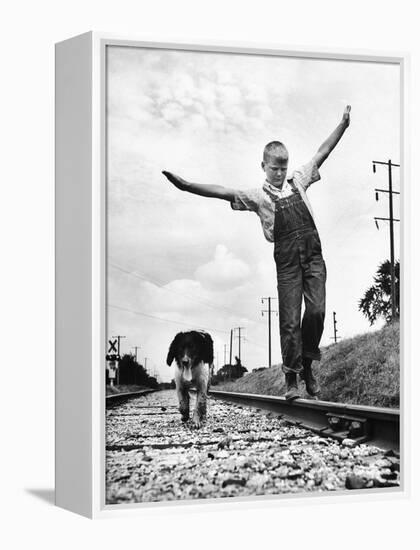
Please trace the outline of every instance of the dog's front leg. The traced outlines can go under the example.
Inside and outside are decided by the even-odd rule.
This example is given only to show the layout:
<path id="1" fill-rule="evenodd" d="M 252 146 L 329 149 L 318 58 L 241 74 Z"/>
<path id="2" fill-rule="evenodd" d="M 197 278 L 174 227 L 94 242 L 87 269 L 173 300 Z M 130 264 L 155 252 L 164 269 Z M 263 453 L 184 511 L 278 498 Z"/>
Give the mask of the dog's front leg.
<path id="1" fill-rule="evenodd" d="M 182 422 L 186 422 L 189 420 L 190 412 L 190 397 L 188 387 L 184 382 L 182 374 L 182 369 L 177 366 L 175 374 L 175 378 L 176 390 Z"/>
<path id="2" fill-rule="evenodd" d="M 192 423 L 193 427 L 198 428 L 202 427 L 202 426 L 206 420 L 207 406 L 207 396 L 206 391 L 201 391 L 197 390 L 196 405 L 192 419 Z"/>
<path id="3" fill-rule="evenodd" d="M 182 422 L 186 422 L 189 420 L 190 410 L 190 397 L 189 392 L 187 387 L 183 386 L 177 388 L 177 393 L 179 404 L 179 410 L 181 414 L 181 418 Z"/>
<path id="4" fill-rule="evenodd" d="M 193 427 L 198 428 L 202 427 L 206 420 L 207 408 L 207 394 L 209 378 L 209 370 L 207 365 L 201 368 L 196 380 L 197 395 L 196 398 L 196 404 L 192 420 Z"/>

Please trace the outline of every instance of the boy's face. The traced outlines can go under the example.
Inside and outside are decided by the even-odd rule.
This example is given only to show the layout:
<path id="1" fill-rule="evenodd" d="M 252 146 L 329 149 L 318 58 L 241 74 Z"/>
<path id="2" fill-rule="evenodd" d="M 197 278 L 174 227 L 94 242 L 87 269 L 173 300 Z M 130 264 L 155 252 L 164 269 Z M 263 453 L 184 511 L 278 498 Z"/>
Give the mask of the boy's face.
<path id="1" fill-rule="evenodd" d="M 280 156 L 269 156 L 266 160 L 262 162 L 262 167 L 266 175 L 266 180 L 272 185 L 276 187 L 281 188 L 286 177 L 287 173 L 288 164 L 288 160 L 289 160 L 287 155 Z"/>

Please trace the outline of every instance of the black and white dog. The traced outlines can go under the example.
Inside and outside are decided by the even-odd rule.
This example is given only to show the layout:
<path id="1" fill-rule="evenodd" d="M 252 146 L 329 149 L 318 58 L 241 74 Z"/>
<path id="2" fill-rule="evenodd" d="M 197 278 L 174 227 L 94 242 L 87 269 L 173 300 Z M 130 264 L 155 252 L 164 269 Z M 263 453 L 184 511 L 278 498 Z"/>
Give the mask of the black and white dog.
<path id="1" fill-rule="evenodd" d="M 175 381 L 177 394 L 179 402 L 179 408 L 183 422 L 188 421 L 190 412 L 190 402 L 189 389 L 193 384 L 197 390 L 196 406 L 193 414 L 192 425 L 196 428 L 200 428 L 204 423 L 206 419 L 207 405 L 207 393 L 213 369 L 213 341 L 208 333 L 199 331 L 191 331 L 189 332 L 181 332 L 176 335 L 170 346 L 167 358 L 167 364 L 170 366 L 175 358 L 176 364 Z"/>

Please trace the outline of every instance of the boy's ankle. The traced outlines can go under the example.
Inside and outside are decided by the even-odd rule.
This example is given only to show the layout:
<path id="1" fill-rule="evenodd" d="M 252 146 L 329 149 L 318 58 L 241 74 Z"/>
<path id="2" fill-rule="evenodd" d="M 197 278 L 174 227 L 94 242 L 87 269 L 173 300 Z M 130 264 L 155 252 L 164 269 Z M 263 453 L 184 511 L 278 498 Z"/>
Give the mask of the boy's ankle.
<path id="1" fill-rule="evenodd" d="M 320 387 L 316 379 L 313 374 L 311 366 L 313 360 L 305 358 L 303 360 L 303 370 L 301 374 L 301 379 L 305 382 L 306 390 L 309 395 L 313 397 L 320 393 Z"/>
<path id="2" fill-rule="evenodd" d="M 285 398 L 288 400 L 299 398 L 300 396 L 297 383 L 297 374 L 294 372 L 288 372 L 285 374 L 286 384 L 286 389 Z"/>

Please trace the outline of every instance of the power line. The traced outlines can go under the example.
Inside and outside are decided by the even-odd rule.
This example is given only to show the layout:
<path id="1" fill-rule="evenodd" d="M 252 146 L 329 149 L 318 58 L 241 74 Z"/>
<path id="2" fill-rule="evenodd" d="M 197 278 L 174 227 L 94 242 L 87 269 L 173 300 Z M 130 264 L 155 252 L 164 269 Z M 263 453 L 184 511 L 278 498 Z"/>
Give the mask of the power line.
<path id="1" fill-rule="evenodd" d="M 152 283 L 166 291 L 186 298 L 199 303 L 217 311 L 221 311 L 226 313 L 232 314 L 238 317 L 241 317 L 253 323 L 258 323 L 259 321 L 250 319 L 243 314 L 239 312 L 221 306 L 217 306 L 204 299 L 186 294 L 169 288 L 161 283 L 137 272 L 131 271 L 109 261 L 110 266 L 121 271 L 122 272 L 144 281 Z"/>
<path id="2" fill-rule="evenodd" d="M 253 346 L 263 349 L 266 349 L 264 345 L 258 344 L 252 340 L 250 340 L 246 337 L 243 336 L 242 339 L 243 337 L 244 342 L 246 342 L 252 345 Z"/>
<path id="3" fill-rule="evenodd" d="M 176 321 L 148 314 L 142 312 L 110 304 L 107 306 L 109 307 L 123 311 L 129 312 L 134 314 L 150 318 L 166 322 L 189 327 L 191 330 L 191 324 L 187 324 L 180 321 Z M 225 334 L 230 332 L 228 331 L 209 327 L 205 327 L 200 324 L 198 328 L 205 330 L 210 330 L 223 333 Z"/>
<path id="4" fill-rule="evenodd" d="M 174 324 L 179 325 L 186 326 L 192 331 L 191 324 L 187 324 L 180 321 L 176 321 L 156 316 L 128 308 L 123 307 L 111 304 L 108 304 L 108 307 L 119 310 L 131 313 L 137 315 L 157 320 Z M 232 344 L 233 332 L 235 329 L 228 331 L 211 327 L 206 327 L 202 325 L 198 325 L 198 329 L 202 330 L 213 331 L 231 335 L 230 356 L 230 365 L 232 361 Z M 264 347 L 246 338 L 240 334 L 238 338 L 243 338 L 245 341 L 256 347 L 264 349 Z M 235 327 L 240 329 L 244 329 L 246 327 Z"/>
<path id="5" fill-rule="evenodd" d="M 346 233 L 345 237 L 343 237 L 337 241 L 336 239 L 335 244 L 338 249 L 339 248 L 345 243 L 348 244 L 348 243 L 351 238 L 355 239 L 358 234 L 362 231 L 361 224 L 359 220 L 356 220 L 356 221 L 352 226 L 350 230 Z M 359 231 L 356 230 L 358 229 Z"/>

